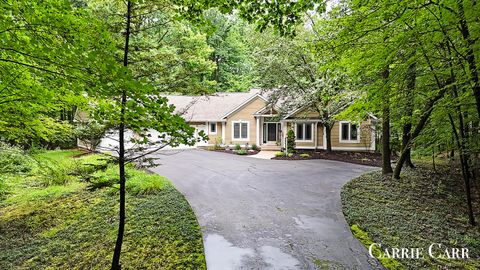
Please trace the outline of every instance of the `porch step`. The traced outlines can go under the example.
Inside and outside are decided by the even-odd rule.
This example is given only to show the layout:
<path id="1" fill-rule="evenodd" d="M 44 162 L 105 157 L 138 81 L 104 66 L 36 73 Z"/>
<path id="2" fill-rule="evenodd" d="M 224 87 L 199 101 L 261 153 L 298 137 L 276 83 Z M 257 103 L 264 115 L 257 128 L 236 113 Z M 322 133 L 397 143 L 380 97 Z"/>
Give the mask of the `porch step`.
<path id="1" fill-rule="evenodd" d="M 261 148 L 261 150 L 268 151 L 280 151 L 281 149 L 281 147 L 276 145 L 262 145 Z"/>

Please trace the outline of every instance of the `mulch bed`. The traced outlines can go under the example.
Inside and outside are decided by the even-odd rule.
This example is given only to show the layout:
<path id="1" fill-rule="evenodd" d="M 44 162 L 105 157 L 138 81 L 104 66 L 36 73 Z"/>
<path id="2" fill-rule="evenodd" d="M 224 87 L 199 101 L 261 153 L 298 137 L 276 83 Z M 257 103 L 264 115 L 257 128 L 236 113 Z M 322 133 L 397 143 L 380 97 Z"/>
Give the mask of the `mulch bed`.
<path id="1" fill-rule="evenodd" d="M 214 150 L 206 149 L 204 150 L 219 152 L 225 153 L 238 155 L 235 150 L 233 150 L 227 149 L 229 150 L 223 149 L 218 149 Z M 248 150 L 246 154 L 247 155 L 254 155 L 258 153 L 260 151 L 256 150 Z"/>
<path id="2" fill-rule="evenodd" d="M 315 151 L 299 151 L 290 157 L 283 156 L 271 158 L 278 160 L 297 160 L 318 159 L 322 159 L 333 160 L 351 163 L 364 165 L 375 166 L 380 167 L 382 162 L 380 153 L 368 152 L 337 151 L 333 151 L 329 153 L 325 151 L 321 150 Z M 309 157 L 305 157 L 299 156 L 302 154 L 309 154 Z"/>

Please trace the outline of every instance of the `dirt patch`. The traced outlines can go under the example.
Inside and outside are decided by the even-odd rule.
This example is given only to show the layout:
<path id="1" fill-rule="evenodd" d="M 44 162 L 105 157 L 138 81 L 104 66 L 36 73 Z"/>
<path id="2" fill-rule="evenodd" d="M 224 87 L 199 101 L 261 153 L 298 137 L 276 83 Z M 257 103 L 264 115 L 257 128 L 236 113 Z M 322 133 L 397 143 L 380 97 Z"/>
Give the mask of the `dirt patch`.
<path id="1" fill-rule="evenodd" d="M 381 166 L 381 154 L 372 152 L 363 152 L 341 151 L 333 151 L 329 153 L 323 150 L 311 151 L 303 150 L 305 151 L 299 151 L 291 156 L 281 156 L 272 158 L 272 159 L 285 160 L 295 160 L 318 159 L 322 159 L 333 160 L 351 163 L 358 164 L 373 166 Z"/>

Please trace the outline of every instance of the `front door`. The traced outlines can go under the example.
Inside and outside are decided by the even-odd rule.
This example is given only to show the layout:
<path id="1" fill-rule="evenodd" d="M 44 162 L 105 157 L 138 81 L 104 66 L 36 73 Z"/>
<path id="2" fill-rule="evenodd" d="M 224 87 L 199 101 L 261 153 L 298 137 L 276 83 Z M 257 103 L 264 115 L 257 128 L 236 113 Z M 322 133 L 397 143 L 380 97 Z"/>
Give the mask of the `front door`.
<path id="1" fill-rule="evenodd" d="M 272 142 L 276 142 L 277 138 L 277 123 L 267 123 L 267 141 Z"/>

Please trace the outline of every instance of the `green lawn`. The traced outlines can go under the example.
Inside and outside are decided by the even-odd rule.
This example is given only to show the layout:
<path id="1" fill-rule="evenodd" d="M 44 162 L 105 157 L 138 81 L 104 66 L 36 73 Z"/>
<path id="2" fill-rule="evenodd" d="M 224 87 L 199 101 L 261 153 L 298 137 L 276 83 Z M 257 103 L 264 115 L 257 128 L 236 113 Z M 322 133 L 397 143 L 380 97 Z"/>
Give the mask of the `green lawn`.
<path id="1" fill-rule="evenodd" d="M 463 181 L 459 177 L 458 172 L 451 173 L 448 166 L 437 166 L 437 172 L 433 172 L 430 166 L 422 165 L 415 169 L 406 169 L 400 180 L 394 180 L 382 177 L 380 172 L 369 173 L 353 180 L 344 186 L 341 194 L 344 214 L 355 236 L 368 248 L 371 242 L 381 243 L 383 248 L 414 248 L 418 247 L 426 249 L 425 256 L 421 259 L 385 260 L 381 262 L 389 269 L 480 269 L 480 227 L 469 226 L 466 206 Z M 428 254 L 428 247 L 434 243 L 439 243 L 446 247 L 465 247 L 469 249 L 470 260 L 457 260 L 433 259 Z M 475 209 L 479 210 L 479 201 L 477 196 Z M 477 212 L 477 222 L 480 217 Z"/>
<path id="2" fill-rule="evenodd" d="M 2 175 L 8 193 L 0 198 L 0 269 L 104 269 L 109 267 L 116 237 L 118 222 L 118 193 L 115 187 L 104 187 L 116 177 L 117 167 L 112 164 L 95 172 L 99 168 L 87 164 L 101 165 L 106 163 L 102 155 L 91 155 L 73 158 L 79 151 L 50 151 L 34 155 L 30 172 Z M 197 221 L 187 201 L 170 183 L 166 178 L 141 171 L 129 167 L 127 171 L 127 220 L 121 260 L 123 269 L 205 269 L 201 232 Z M 60 184 L 50 178 L 63 178 Z M 91 186 L 102 187 L 92 190 Z"/>

